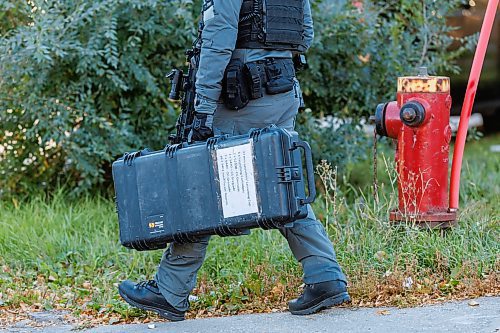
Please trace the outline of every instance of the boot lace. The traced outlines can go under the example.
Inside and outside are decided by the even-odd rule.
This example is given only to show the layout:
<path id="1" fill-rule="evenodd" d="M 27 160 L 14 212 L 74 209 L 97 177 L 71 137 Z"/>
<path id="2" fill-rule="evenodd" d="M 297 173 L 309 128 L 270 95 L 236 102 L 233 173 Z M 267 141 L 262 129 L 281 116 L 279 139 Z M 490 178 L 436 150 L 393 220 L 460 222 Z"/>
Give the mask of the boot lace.
<path id="1" fill-rule="evenodd" d="M 158 288 L 157 284 L 155 280 L 145 280 L 147 281 L 142 281 L 137 284 L 137 286 L 145 288 L 146 287 L 150 286 L 154 288 Z"/>

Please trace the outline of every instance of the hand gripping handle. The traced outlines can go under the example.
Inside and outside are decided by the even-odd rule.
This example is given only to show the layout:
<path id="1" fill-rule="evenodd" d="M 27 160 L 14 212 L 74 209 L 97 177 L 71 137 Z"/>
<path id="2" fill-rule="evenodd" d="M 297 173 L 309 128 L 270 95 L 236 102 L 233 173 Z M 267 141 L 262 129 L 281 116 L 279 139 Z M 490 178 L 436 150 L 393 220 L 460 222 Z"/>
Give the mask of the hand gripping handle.
<path id="1" fill-rule="evenodd" d="M 314 176 L 314 168 L 311 149 L 310 145 L 306 141 L 298 141 L 293 143 L 293 150 L 300 148 L 304 151 L 306 166 L 307 184 L 308 194 L 305 199 L 300 199 L 301 205 L 304 205 L 313 203 L 316 197 L 316 190 Z"/>

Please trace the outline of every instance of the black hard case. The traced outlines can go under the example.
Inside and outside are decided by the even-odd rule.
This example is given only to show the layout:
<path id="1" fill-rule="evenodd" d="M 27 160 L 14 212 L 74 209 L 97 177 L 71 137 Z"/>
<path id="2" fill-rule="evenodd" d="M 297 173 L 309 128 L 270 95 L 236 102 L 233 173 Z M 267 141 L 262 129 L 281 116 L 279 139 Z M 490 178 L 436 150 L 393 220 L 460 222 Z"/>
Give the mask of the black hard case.
<path id="1" fill-rule="evenodd" d="M 146 150 L 128 154 L 113 163 L 113 174 L 120 231 L 120 242 L 126 247 L 138 250 L 150 250 L 164 248 L 170 242 L 195 242 L 198 236 L 211 235 L 229 236 L 242 234 L 247 229 L 260 227 L 265 229 L 276 228 L 307 215 L 307 205 L 313 201 L 315 196 L 314 173 L 310 148 L 307 143 L 299 140 L 297 134 L 274 126 L 263 129 L 253 130 L 246 135 L 232 137 L 222 136 L 209 139 L 206 143 L 171 145 L 161 151 L 151 152 Z M 303 179 L 302 150 L 305 155 L 307 182 Z M 305 189 L 306 183 L 308 188 L 307 196 Z"/>

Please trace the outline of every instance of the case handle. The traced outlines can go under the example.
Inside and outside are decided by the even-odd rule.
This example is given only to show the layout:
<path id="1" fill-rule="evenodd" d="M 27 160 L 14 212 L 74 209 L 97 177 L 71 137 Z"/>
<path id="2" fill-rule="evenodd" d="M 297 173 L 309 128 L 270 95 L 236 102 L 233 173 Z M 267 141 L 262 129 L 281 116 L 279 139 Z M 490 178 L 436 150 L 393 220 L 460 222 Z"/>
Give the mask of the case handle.
<path id="1" fill-rule="evenodd" d="M 306 166 L 307 184 L 308 194 L 305 199 L 300 199 L 300 204 L 304 205 L 313 203 L 316 197 L 316 190 L 314 176 L 314 169 L 311 148 L 307 142 L 299 140 L 299 141 L 293 143 L 293 150 L 300 148 L 304 151 Z"/>

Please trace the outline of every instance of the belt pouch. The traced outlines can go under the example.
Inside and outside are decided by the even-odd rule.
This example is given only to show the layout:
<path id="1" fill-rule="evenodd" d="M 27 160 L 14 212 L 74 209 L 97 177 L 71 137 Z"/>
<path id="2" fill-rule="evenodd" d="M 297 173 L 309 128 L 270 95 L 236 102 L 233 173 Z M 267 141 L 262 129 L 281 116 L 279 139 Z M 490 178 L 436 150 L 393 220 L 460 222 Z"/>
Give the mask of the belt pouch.
<path id="1" fill-rule="evenodd" d="M 263 90 L 262 88 L 265 82 L 265 77 L 266 73 L 265 72 L 264 65 L 259 65 L 253 62 L 254 63 L 249 63 L 245 64 L 246 73 L 245 73 L 248 78 L 250 89 L 250 95 L 251 99 L 257 99 L 263 97 Z"/>
<path id="2" fill-rule="evenodd" d="M 266 63 L 266 69 L 267 79 L 266 92 L 271 95 L 276 94 L 288 92 L 292 90 L 294 86 L 294 81 L 295 73 L 292 61 L 288 59 L 274 60 L 274 59 Z"/>
<path id="3" fill-rule="evenodd" d="M 223 91 L 222 95 L 225 106 L 229 109 L 236 110 L 242 109 L 248 104 L 250 97 L 249 89 L 247 81 L 245 77 L 244 70 L 245 65 L 241 60 L 237 59 L 231 60 L 226 69 L 223 84 Z"/>

